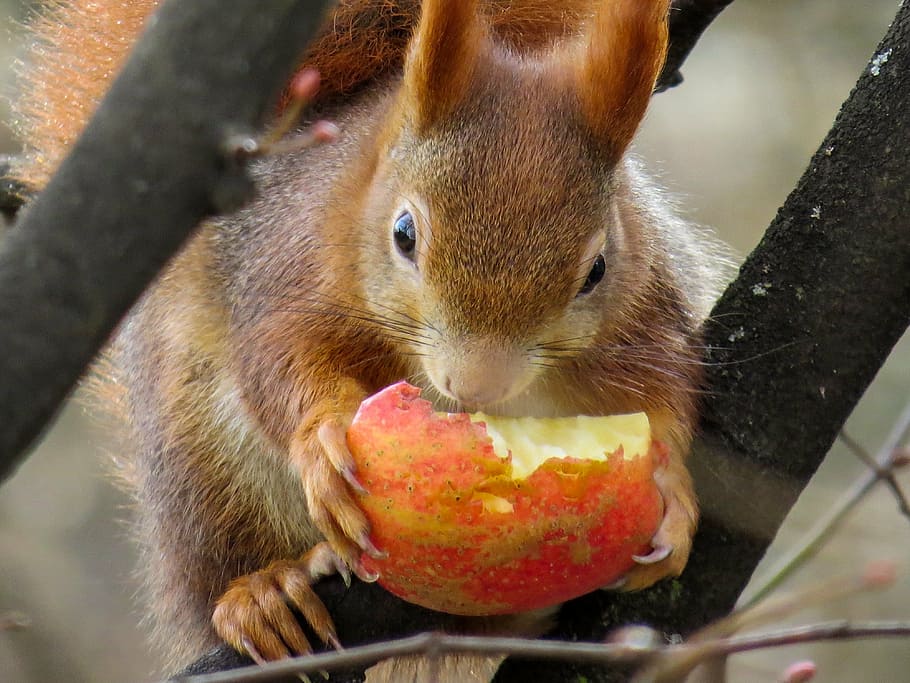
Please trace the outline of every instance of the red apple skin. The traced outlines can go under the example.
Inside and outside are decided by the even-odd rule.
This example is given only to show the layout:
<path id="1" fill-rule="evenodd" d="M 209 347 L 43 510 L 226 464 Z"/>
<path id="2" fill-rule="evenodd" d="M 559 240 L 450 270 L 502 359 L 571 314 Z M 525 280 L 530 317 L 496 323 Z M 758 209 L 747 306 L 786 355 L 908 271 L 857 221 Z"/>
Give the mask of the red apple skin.
<path id="1" fill-rule="evenodd" d="M 459 615 L 489 615 L 521 612 L 558 604 L 615 582 L 634 566 L 632 554 L 645 553 L 663 515 L 663 502 L 653 480 L 654 467 L 666 457 L 666 449 L 655 441 L 648 455 L 627 460 L 619 450 L 604 461 L 550 458 L 525 480 L 511 480 L 509 460 L 497 457 L 483 425 L 472 423 L 466 414 L 437 415 L 416 387 L 400 381 L 366 400 L 360 407 L 346 436 L 357 466 L 357 476 L 368 492 L 359 501 L 372 526 L 372 541 L 389 556 L 379 560 L 363 556 L 364 567 L 380 574 L 379 584 L 402 599 L 432 609 Z M 474 492 L 493 494 L 512 503 L 513 512 L 487 511 Z"/>

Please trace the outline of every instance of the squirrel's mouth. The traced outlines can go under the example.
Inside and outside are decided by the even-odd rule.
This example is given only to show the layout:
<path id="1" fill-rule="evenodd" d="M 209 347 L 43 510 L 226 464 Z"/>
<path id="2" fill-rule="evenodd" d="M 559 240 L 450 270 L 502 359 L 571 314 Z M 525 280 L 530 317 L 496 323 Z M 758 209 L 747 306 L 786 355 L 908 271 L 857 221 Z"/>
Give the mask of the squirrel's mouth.
<path id="1" fill-rule="evenodd" d="M 539 390 L 533 381 L 518 392 L 499 401 L 478 405 L 459 400 L 441 391 L 423 372 L 420 377 L 407 378 L 408 382 L 420 388 L 423 398 L 431 402 L 434 411 L 448 413 L 470 413 L 479 412 L 502 417 L 533 417 L 538 418 L 567 416 L 566 411 L 555 404 L 552 399 L 552 394 Z"/>
<path id="2" fill-rule="evenodd" d="M 422 398 L 431 402 L 434 411 L 449 413 L 467 413 L 483 411 L 493 414 L 502 414 L 497 408 L 501 408 L 501 404 L 509 401 L 489 402 L 467 401 L 459 399 L 436 384 L 423 372 L 419 376 L 404 378 L 409 383 L 420 388 Z"/>
<path id="3" fill-rule="evenodd" d="M 418 385 L 432 396 L 434 406 L 450 412 L 472 412 L 480 410 L 498 414 L 510 409 L 515 401 L 527 392 L 534 383 L 535 374 L 525 349 L 518 345 L 482 338 L 466 338 L 462 337 L 457 343 L 452 340 L 444 340 L 430 353 L 421 357 Z"/>

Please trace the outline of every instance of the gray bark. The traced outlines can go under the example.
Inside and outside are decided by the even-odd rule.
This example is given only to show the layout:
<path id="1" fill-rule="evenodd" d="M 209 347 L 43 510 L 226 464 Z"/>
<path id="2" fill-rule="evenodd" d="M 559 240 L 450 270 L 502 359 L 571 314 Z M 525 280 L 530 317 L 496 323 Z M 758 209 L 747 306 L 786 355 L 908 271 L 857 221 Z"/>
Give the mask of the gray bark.
<path id="1" fill-rule="evenodd" d="M 29 204 L 18 224 L 0 242 L 0 438 L 0 481 L 9 474 L 54 415 L 84 370 L 130 306 L 203 217 L 238 207 L 254 190 L 241 165 L 230 161 L 223 149 L 226 136 L 259 130 L 320 22 L 329 0 L 196 0 L 192 3 L 173 0 L 165 3 L 73 149 L 45 190 Z"/>

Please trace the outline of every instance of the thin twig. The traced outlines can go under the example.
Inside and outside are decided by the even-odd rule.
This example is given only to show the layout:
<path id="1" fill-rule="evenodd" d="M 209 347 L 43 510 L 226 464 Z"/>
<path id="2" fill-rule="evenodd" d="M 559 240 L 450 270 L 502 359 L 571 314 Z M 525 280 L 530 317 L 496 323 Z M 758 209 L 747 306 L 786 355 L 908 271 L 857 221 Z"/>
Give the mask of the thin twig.
<path id="1" fill-rule="evenodd" d="M 846 619 L 781 629 L 770 632 L 722 638 L 705 643 L 667 646 L 660 653 L 661 658 L 683 658 L 690 660 L 697 658 L 706 661 L 739 653 L 812 642 L 848 640 L 888 637 L 910 637 L 910 621 L 881 621 L 852 623 Z M 681 683 L 690 672 L 646 667 L 631 678 L 631 683 Z"/>
<path id="2" fill-rule="evenodd" d="M 896 575 L 896 568 L 893 562 L 870 562 L 861 574 L 836 577 L 786 595 L 773 596 L 754 605 L 742 608 L 694 633 L 686 641 L 687 648 L 660 653 L 641 673 L 642 680 L 669 681 L 681 681 L 698 666 L 705 664 L 719 656 L 724 658 L 731 652 L 721 651 L 718 655 L 715 643 L 731 638 L 740 631 L 776 623 L 780 620 L 815 605 L 832 602 L 860 592 L 885 588 L 893 585 Z M 703 648 L 699 649 L 698 644 L 704 644 Z"/>
<path id="3" fill-rule="evenodd" d="M 875 473 L 879 480 L 883 481 L 892 491 L 898 503 L 899 511 L 910 520 L 910 505 L 895 476 L 895 458 L 900 449 L 894 448 L 888 456 L 885 463 L 880 463 L 869 454 L 867 450 L 844 430 L 839 433 L 840 440 Z"/>
<path id="4" fill-rule="evenodd" d="M 896 579 L 897 569 L 892 561 L 870 562 L 860 574 L 854 575 L 833 577 L 788 594 L 770 597 L 758 603 L 746 606 L 696 632 L 688 639 L 688 643 L 703 642 L 729 636 L 744 630 L 774 623 L 812 606 L 837 601 L 858 593 L 890 587 Z"/>
<path id="5" fill-rule="evenodd" d="M 263 666 L 253 666 L 231 671 L 169 679 L 169 683 L 252 683 L 272 680 L 279 677 L 301 672 L 328 671 L 359 666 L 368 666 L 383 659 L 428 653 L 448 654 L 467 653 L 482 655 L 510 655 L 552 660 L 601 663 L 634 662 L 650 655 L 652 651 L 634 648 L 621 644 L 580 643 L 513 638 L 472 636 L 454 636 L 437 633 L 428 633 L 407 638 L 329 652 L 301 658 L 272 662 Z"/>
<path id="6" fill-rule="evenodd" d="M 656 646 L 640 648 L 631 648 L 619 645 L 535 640 L 514 638 L 467 636 L 455 636 L 433 633 L 340 651 L 281 661 L 224 672 L 172 679 L 167 683 L 260 683 L 291 674 L 339 669 L 357 665 L 367 665 L 386 658 L 425 654 L 429 651 L 441 654 L 471 653 L 481 655 L 506 655 L 536 659 L 567 660 L 602 664 L 643 661 L 658 655 L 677 657 L 695 649 L 712 657 L 788 645 L 825 640 L 845 640 L 888 637 L 910 637 L 910 621 L 881 621 L 856 623 L 840 620 L 755 634 L 719 639 L 706 643 Z M 635 681 L 662 680 L 636 677 Z"/>
<path id="7" fill-rule="evenodd" d="M 843 519 L 863 498 L 879 479 L 877 472 L 871 471 L 863 474 L 844 495 L 803 537 L 789 552 L 785 554 L 769 569 L 763 582 L 745 592 L 740 604 L 744 606 L 754 605 L 765 597 L 787 579 L 795 569 L 803 564 L 818 551 L 836 530 Z M 885 464 L 899 452 L 899 447 L 910 434 L 910 401 L 904 408 L 876 457 L 875 462 Z"/>
<path id="8" fill-rule="evenodd" d="M 712 649 L 711 656 L 727 655 L 751 651 L 811 642 L 838 640 L 854 640 L 868 638 L 893 637 L 910 637 L 910 621 L 897 620 L 862 622 L 855 623 L 847 620 L 832 621 L 775 630 L 771 632 L 736 636 L 716 640 L 707 645 Z M 669 646 L 667 650 L 696 647 L 685 645 Z"/>

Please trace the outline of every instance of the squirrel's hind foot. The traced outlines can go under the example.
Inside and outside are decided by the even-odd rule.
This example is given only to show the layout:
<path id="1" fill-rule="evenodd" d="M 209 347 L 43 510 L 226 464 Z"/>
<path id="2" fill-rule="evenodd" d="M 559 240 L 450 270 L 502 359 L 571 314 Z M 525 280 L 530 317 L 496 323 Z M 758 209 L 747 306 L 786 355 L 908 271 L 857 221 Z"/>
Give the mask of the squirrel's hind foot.
<path id="1" fill-rule="evenodd" d="M 297 560 L 278 560 L 259 571 L 234 579 L 218 601 L 212 619 L 216 633 L 234 648 L 249 655 L 257 663 L 310 653 L 312 649 L 295 615 L 295 609 L 324 643 L 336 648 L 340 647 L 331 616 L 311 586 L 321 578 L 340 572 L 347 582 L 350 578 L 347 568 L 326 543 L 320 543 Z"/>

